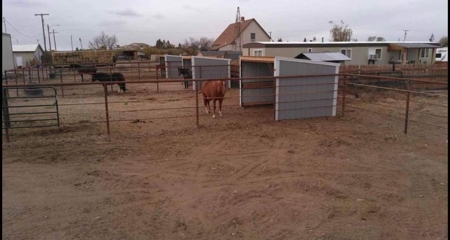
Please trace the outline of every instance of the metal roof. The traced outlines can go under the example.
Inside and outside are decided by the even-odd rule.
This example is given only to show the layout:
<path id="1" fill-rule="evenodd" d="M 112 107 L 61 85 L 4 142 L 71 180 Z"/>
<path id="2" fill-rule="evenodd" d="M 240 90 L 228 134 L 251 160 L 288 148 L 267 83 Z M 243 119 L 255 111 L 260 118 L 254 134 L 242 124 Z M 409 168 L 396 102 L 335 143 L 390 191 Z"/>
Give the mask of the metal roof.
<path id="1" fill-rule="evenodd" d="M 339 52 L 319 52 L 311 53 L 313 52 L 309 52 L 307 53 L 302 53 L 295 57 L 295 58 L 299 59 L 303 58 L 303 56 L 310 60 L 315 61 L 323 61 L 321 62 L 328 61 L 349 61 L 352 59 L 348 57 Z"/>
<path id="2" fill-rule="evenodd" d="M 35 52 L 37 49 L 39 45 L 40 44 L 29 44 L 25 45 L 12 45 L 12 51 L 15 52 Z"/>
<path id="3" fill-rule="evenodd" d="M 427 43 L 417 43 L 406 42 L 402 43 L 391 43 L 391 44 L 399 46 L 405 48 L 436 48 L 440 48 L 440 46 L 437 46 L 433 44 Z"/>

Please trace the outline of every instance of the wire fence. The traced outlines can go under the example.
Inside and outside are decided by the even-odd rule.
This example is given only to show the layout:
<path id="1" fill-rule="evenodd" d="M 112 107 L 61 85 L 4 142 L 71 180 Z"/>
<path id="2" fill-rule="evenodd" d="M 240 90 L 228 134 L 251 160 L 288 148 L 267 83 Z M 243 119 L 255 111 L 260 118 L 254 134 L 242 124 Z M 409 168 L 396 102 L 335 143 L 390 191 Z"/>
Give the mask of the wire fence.
<path id="1" fill-rule="evenodd" d="M 130 71 L 120 70 L 126 74 L 127 93 L 123 94 L 113 92 L 119 82 L 101 82 L 82 81 L 77 72 L 64 69 L 15 69 L 14 78 L 6 80 L 3 85 L 9 95 L 17 97 L 8 103 L 16 107 L 14 112 L 8 112 L 11 121 L 22 121 L 23 127 L 31 127 L 36 126 L 33 121 L 46 116 L 45 111 L 32 113 L 11 120 L 11 117 L 20 112 L 20 106 L 29 105 L 31 101 L 40 104 L 42 100 L 33 99 L 26 95 L 22 88 L 50 86 L 56 88 L 60 97 L 58 103 L 61 126 L 87 124 L 104 124 L 105 133 L 111 134 L 111 126 L 121 122 L 158 121 L 166 122 L 173 121 L 198 127 L 212 115 L 200 113 L 203 109 L 201 89 L 184 90 L 183 81 L 189 81 L 192 86 L 194 82 L 203 82 L 211 80 L 222 80 L 240 83 L 244 80 L 265 81 L 279 79 L 299 79 L 299 85 L 277 86 L 273 80 L 273 86 L 247 86 L 246 89 L 274 89 L 272 93 L 255 93 L 244 97 L 266 97 L 273 98 L 273 102 L 264 107 L 252 107 L 240 108 L 239 103 L 243 97 L 239 89 L 227 89 L 222 108 L 230 110 L 237 121 L 246 116 L 273 119 L 276 111 L 318 111 L 322 109 L 334 109 L 342 117 L 354 112 L 371 114 L 391 119 L 403 125 L 402 130 L 406 135 L 411 124 L 437 129 L 448 129 L 448 120 L 447 102 L 448 96 L 447 90 L 440 92 L 428 92 L 410 87 L 419 84 L 436 84 L 445 90 L 448 86 L 446 82 L 411 78 L 400 78 L 375 75 L 350 74 L 308 75 L 275 77 L 271 76 L 260 77 L 205 79 L 178 79 L 160 78 L 159 72 L 160 66 L 146 66 L 148 71 L 146 76 L 143 70 L 140 65 L 127 67 Z M 301 83 L 301 79 L 314 77 L 319 79 L 328 76 L 338 76 L 339 83 L 327 83 L 307 84 Z M 290 104 L 288 108 L 275 109 L 276 88 L 288 88 L 281 94 L 288 97 L 292 95 L 292 100 L 277 101 L 278 104 Z M 97 71 L 114 72 L 121 66 L 99 67 Z M 49 90 L 43 89 L 43 96 L 48 96 Z M 2 112 L 3 122 L 5 122 L 5 112 Z M 397 83 L 383 85 L 379 83 Z M 301 91 L 293 89 L 302 87 Z M 310 98 L 319 95 L 323 97 Z M 56 76 L 48 75 L 53 72 Z M 3 130 L 7 127 L 3 124 Z M 204 69 L 215 69 L 212 67 Z M 16 73 L 21 71 L 22 75 Z"/>

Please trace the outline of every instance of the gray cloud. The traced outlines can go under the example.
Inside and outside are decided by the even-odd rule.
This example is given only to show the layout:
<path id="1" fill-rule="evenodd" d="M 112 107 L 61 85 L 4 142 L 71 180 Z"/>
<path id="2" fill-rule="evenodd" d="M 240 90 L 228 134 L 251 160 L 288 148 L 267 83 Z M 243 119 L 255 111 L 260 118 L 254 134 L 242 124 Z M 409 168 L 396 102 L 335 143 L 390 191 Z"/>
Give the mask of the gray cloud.
<path id="1" fill-rule="evenodd" d="M 182 8 L 188 10 L 199 12 L 200 12 L 202 11 L 198 8 L 194 7 L 190 5 L 183 5 Z"/>
<path id="2" fill-rule="evenodd" d="M 11 5 L 23 8 L 31 8 L 36 7 L 43 6 L 47 5 L 44 3 L 39 1 L 23 0 L 14 0 L 10 1 L 7 1 L 8 4 Z"/>
<path id="3" fill-rule="evenodd" d="M 107 20 L 105 21 L 104 21 L 98 24 L 100 26 L 115 26 L 124 25 L 125 23 L 124 21 L 116 20 Z"/>
<path id="4" fill-rule="evenodd" d="M 158 13 L 156 14 L 151 15 L 152 18 L 159 19 L 164 19 L 165 18 L 162 14 Z"/>
<path id="5" fill-rule="evenodd" d="M 137 17 L 142 16 L 142 15 L 135 11 L 131 9 L 125 9 L 121 10 L 107 11 L 106 12 L 108 13 L 120 16 L 131 17 Z"/>

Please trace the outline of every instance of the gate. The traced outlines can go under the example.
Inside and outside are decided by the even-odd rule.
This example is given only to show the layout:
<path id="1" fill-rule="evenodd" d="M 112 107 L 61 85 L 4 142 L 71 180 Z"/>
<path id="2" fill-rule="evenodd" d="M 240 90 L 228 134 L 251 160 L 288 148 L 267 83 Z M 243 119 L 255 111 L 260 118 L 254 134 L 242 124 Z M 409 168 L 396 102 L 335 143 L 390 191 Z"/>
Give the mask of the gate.
<path id="1" fill-rule="evenodd" d="M 2 127 L 5 131 L 7 143 L 9 140 L 9 130 L 19 128 L 36 128 L 60 126 L 57 92 L 56 88 L 52 87 L 39 87 L 39 89 L 46 90 L 42 92 L 46 94 L 33 94 L 29 87 L 2 87 Z M 17 91 L 21 90 L 25 92 L 28 91 L 27 97 L 25 93 L 23 96 L 9 96 L 9 89 L 17 89 Z M 39 91 L 34 91 L 39 93 Z"/>

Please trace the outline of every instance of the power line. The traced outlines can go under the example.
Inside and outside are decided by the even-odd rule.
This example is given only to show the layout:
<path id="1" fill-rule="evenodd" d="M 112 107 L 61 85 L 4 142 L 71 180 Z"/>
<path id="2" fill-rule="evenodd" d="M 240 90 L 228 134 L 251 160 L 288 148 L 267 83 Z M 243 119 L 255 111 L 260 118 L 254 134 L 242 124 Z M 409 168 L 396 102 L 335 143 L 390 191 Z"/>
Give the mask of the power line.
<path id="1" fill-rule="evenodd" d="M 35 38 L 35 37 L 41 35 L 39 34 L 38 34 L 34 36 L 29 36 L 25 34 L 24 34 L 16 29 L 12 24 L 5 19 L 5 22 L 9 24 L 8 25 L 12 27 L 15 31 L 22 35 L 26 37 Z"/>

